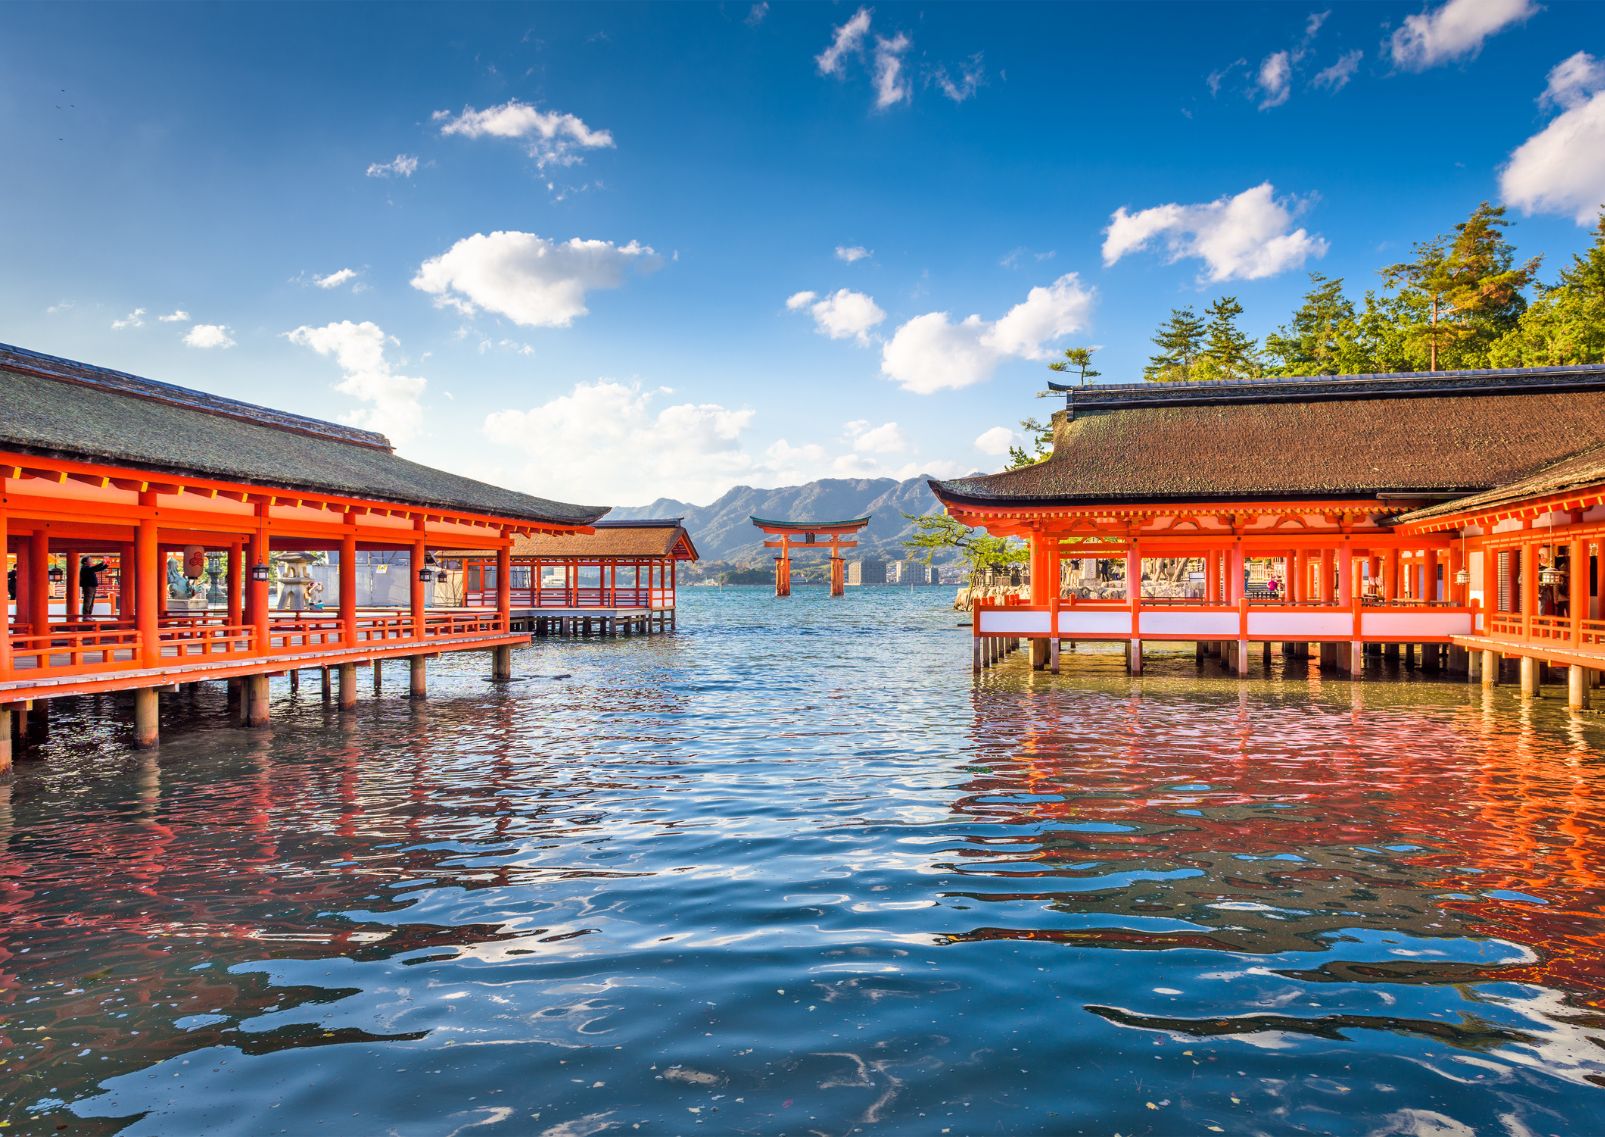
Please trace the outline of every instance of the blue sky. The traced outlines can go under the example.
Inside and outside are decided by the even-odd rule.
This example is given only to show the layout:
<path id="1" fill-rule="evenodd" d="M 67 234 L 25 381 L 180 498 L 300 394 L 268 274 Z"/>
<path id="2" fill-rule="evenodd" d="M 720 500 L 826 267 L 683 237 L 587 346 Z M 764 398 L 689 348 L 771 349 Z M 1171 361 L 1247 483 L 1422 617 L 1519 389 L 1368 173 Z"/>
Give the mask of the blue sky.
<path id="1" fill-rule="evenodd" d="M 997 468 L 1006 435 L 1038 402 L 1047 354 L 1094 343 L 1105 380 L 1138 379 L 1152 329 L 1175 306 L 1235 293 L 1256 336 L 1284 321 L 1314 270 L 1346 278 L 1356 296 L 1415 241 L 1450 227 L 1482 199 L 1511 203 L 1516 244 L 1554 270 L 1585 244 L 1591 205 L 1605 196 L 1605 4 L 1453 0 L 1423 5 L 664 4 L 651 6 L 11 5 L 0 7 L 0 121 L 8 163 L 0 188 L 0 340 L 391 433 L 407 456 L 567 500 L 635 505 L 665 494 L 705 503 L 730 485 Z"/>

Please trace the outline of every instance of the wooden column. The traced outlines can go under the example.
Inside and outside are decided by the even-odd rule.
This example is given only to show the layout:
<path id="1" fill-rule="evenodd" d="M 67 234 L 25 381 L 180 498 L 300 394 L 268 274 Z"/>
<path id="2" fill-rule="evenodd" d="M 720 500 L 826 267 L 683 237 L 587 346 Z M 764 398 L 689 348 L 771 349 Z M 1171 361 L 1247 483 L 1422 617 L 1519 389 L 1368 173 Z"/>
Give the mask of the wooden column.
<path id="1" fill-rule="evenodd" d="M 342 533 L 339 553 L 338 606 L 341 625 L 341 642 L 343 647 L 355 648 L 358 642 L 356 590 L 357 579 L 357 539 L 354 531 L 356 514 L 349 511 L 346 515 L 347 532 Z"/>
<path id="2" fill-rule="evenodd" d="M 1575 664 L 1568 667 L 1568 707 L 1573 710 L 1579 710 L 1587 708 L 1589 704 L 1588 683 L 1588 669 Z"/>
<path id="3" fill-rule="evenodd" d="M 142 667 L 154 667 L 159 665 L 161 648 L 159 634 L 159 619 L 164 578 L 161 568 L 157 536 L 157 521 L 153 516 L 139 520 L 134 551 L 135 587 L 133 616 L 140 641 L 140 658 Z M 140 494 L 141 505 L 155 506 L 155 494 L 147 492 Z"/>
<path id="4" fill-rule="evenodd" d="M 410 670 L 410 698 L 421 699 L 427 696 L 427 656 L 417 655 L 409 658 Z"/>
<path id="5" fill-rule="evenodd" d="M 244 622 L 244 591 L 246 575 L 243 552 L 243 543 L 235 541 L 228 546 L 226 566 L 227 621 L 230 626 L 242 626 Z"/>
<path id="6" fill-rule="evenodd" d="M 1520 586 L 1520 606 L 1524 636 L 1531 636 L 1531 619 L 1537 613 L 1538 587 L 1538 543 L 1530 542 L 1521 546 L 1520 551 L 1521 581 Z"/>
<path id="7" fill-rule="evenodd" d="M 1035 605 L 1045 605 L 1058 596 L 1058 570 L 1057 539 L 1038 529 L 1032 536 L 1031 557 L 1032 584 L 1031 589 L 1031 602 Z"/>
<path id="8" fill-rule="evenodd" d="M 338 681 L 338 705 L 341 710 L 348 710 L 354 708 L 357 702 L 356 685 L 356 665 L 352 663 L 344 663 L 339 665 L 337 669 Z"/>
<path id="9" fill-rule="evenodd" d="M 133 744 L 136 749 L 147 749 L 155 747 L 159 742 L 159 702 L 158 689 L 154 687 L 145 687 L 134 690 L 134 733 Z"/>
<path id="10" fill-rule="evenodd" d="M 134 544 L 124 544 L 119 546 L 119 582 L 116 609 L 119 620 L 130 621 L 136 605 L 137 571 L 135 548 Z"/>
<path id="11" fill-rule="evenodd" d="M 9 677 L 14 667 L 12 647 L 12 631 L 9 613 L 4 609 L 0 609 L 0 681 Z M 5 510 L 0 507 L 0 571 L 6 567 L 6 555 L 8 548 L 8 534 L 9 520 Z M 5 759 L 9 770 L 10 753 L 9 711 L 0 706 L 0 714 L 5 716 L 0 736 L 6 749 Z"/>
<path id="12" fill-rule="evenodd" d="M 259 727 L 267 725 L 270 717 L 269 702 L 269 677 L 265 674 L 248 676 L 245 681 L 245 724 L 250 727 Z"/>
<path id="13" fill-rule="evenodd" d="M 80 554 L 73 550 L 68 550 L 65 557 L 65 619 L 70 622 L 80 619 L 82 597 L 79 578 Z"/>
<path id="14" fill-rule="evenodd" d="M 427 546 L 421 535 L 425 521 L 420 517 L 415 526 L 420 535 L 413 542 L 410 560 L 411 569 L 410 578 L 410 606 L 412 634 L 415 639 L 423 639 L 426 634 L 426 601 L 425 582 L 420 579 L 427 555 Z"/>
<path id="15" fill-rule="evenodd" d="M 29 573 L 27 583 L 34 634 L 43 634 L 49 631 L 49 580 L 48 576 L 49 560 L 48 546 L 49 542 L 48 532 L 42 528 L 31 535 L 29 542 Z"/>
<path id="16" fill-rule="evenodd" d="M 268 579 L 256 580 L 252 574 L 257 565 L 270 565 L 271 546 L 269 504 L 263 501 L 256 506 L 257 527 L 250 541 L 245 570 L 247 575 L 245 618 L 252 630 L 253 653 L 263 656 L 269 654 L 271 643 Z M 246 686 L 247 698 L 247 720 L 249 723 L 249 696 L 252 686 L 248 679 Z"/>
<path id="17" fill-rule="evenodd" d="M 1589 600 L 1588 542 L 1574 538 L 1569 544 L 1567 589 L 1570 626 L 1570 641 L 1574 647 L 1581 645 L 1582 622 L 1586 618 Z"/>
<path id="18" fill-rule="evenodd" d="M 497 582 L 496 601 L 500 630 L 505 631 L 510 630 L 511 594 L 511 563 L 510 538 L 504 531 L 503 536 L 505 543 L 497 549 Z M 532 578 L 534 585 L 538 588 L 538 576 Z M 538 563 L 532 571 L 538 574 L 539 570 Z"/>

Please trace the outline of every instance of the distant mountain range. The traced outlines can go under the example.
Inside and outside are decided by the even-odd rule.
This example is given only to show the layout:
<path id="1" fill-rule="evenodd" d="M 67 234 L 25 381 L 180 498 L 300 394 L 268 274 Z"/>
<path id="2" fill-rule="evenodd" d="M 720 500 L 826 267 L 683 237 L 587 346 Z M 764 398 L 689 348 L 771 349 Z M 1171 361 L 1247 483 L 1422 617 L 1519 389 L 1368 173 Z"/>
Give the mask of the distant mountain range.
<path id="1" fill-rule="evenodd" d="M 860 547 L 849 560 L 868 553 L 892 560 L 907 556 L 900 543 L 913 529 L 903 514 L 925 514 L 939 507 L 923 475 L 902 482 L 888 478 L 862 479 L 823 479 L 802 485 L 770 489 L 736 486 L 705 507 L 663 497 L 644 507 L 616 508 L 607 517 L 618 521 L 682 516 L 703 560 L 743 566 L 765 563 L 774 555 L 761 547 L 764 536 L 749 522 L 752 516 L 786 520 L 844 520 L 872 514 L 872 520 L 860 536 Z"/>

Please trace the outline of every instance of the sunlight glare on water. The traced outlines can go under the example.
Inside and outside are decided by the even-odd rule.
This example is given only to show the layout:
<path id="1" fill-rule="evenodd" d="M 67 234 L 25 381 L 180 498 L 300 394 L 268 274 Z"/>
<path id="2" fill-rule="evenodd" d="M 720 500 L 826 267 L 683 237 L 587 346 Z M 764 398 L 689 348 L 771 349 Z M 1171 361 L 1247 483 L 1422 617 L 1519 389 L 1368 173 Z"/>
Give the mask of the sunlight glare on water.
<path id="1" fill-rule="evenodd" d="M 294 699 L 278 684 L 270 729 L 227 727 L 221 690 L 167 698 L 160 751 L 130 753 L 125 712 L 88 699 L 55 715 L 50 742 L 0 792 L 0 1115 L 22 1131 L 92 1133 L 974 1133 L 1573 1134 L 1605 1129 L 1605 821 L 1600 814 L 1605 720 L 1458 681 L 1374 675 L 1361 684 L 1282 666 L 1242 683 L 1174 654 L 1131 680 L 1108 653 L 1066 653 L 1066 675 L 1033 674 L 1018 656 L 977 679 L 950 592 L 883 589 L 775 600 L 762 589 L 684 590 L 679 634 L 634 641 L 538 644 L 516 655 L 517 683 L 492 686 L 484 654 L 439 659 L 427 702 L 405 700 L 404 666 L 344 718 L 307 682 Z"/>

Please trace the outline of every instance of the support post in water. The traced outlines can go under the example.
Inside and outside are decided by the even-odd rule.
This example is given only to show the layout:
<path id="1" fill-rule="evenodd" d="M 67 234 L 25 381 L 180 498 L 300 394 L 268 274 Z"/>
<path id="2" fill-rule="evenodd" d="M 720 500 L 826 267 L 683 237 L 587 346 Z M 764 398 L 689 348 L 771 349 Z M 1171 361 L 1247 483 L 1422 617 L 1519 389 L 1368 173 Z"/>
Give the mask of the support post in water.
<path id="1" fill-rule="evenodd" d="M 355 708 L 357 701 L 357 690 L 356 663 L 343 663 L 338 666 L 338 705 L 341 710 L 347 710 Z"/>
<path id="2" fill-rule="evenodd" d="M 159 697 L 157 688 L 153 687 L 136 688 L 133 693 L 134 703 L 134 734 L 133 743 L 136 749 L 148 749 L 157 746 L 159 742 Z"/>

